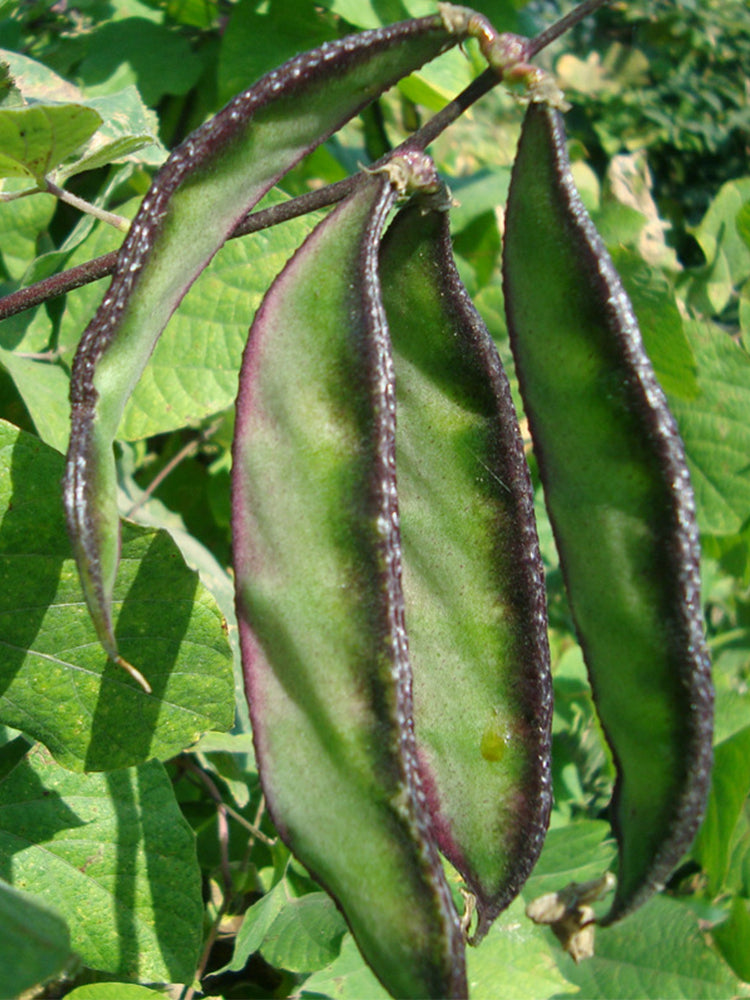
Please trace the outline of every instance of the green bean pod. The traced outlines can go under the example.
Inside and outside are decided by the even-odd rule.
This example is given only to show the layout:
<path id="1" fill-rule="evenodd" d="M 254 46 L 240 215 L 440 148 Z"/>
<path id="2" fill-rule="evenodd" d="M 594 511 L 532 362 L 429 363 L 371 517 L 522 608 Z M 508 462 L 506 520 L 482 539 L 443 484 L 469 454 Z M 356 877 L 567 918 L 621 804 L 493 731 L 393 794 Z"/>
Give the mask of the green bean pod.
<path id="1" fill-rule="evenodd" d="M 242 218 L 277 181 L 305 155 L 391 85 L 463 38 L 471 11 L 451 17 L 434 15 L 343 38 L 290 60 L 239 95 L 175 149 L 154 180 L 122 246 L 112 282 L 96 314 L 83 335 L 73 365 L 71 384 L 72 424 L 64 484 L 64 500 L 67 522 L 88 605 L 105 651 L 119 661 L 112 621 L 112 593 L 119 555 L 119 527 L 112 443 L 125 405 L 166 323 L 190 286 Z"/>
<path id="2" fill-rule="evenodd" d="M 709 661 L 703 634 L 699 586 L 699 543 L 691 485 L 679 432 L 646 354 L 633 310 L 606 250 L 577 193 L 571 173 L 562 115 L 543 104 L 532 103 L 527 110 L 510 186 L 505 227 L 503 270 L 507 317 L 515 363 L 573 615 L 589 673 L 595 702 L 617 769 L 611 817 L 619 848 L 618 883 L 613 905 L 601 923 L 612 923 L 637 907 L 665 881 L 691 842 L 704 810 L 711 768 L 712 696 Z"/>
<path id="3" fill-rule="evenodd" d="M 397 470 L 403 546 L 406 619 L 413 676 L 415 729 L 421 768 L 440 849 L 463 876 L 477 902 L 478 921 L 474 941 L 481 939 L 498 913 L 516 896 L 537 859 L 544 840 L 551 806 L 550 756 L 552 701 L 544 578 L 534 518 L 533 492 L 514 406 L 498 352 L 456 271 L 444 202 L 419 200 L 399 213 L 386 234 L 381 251 L 381 281 L 394 352 L 397 393 Z"/>
<path id="4" fill-rule="evenodd" d="M 429 815 L 421 788 L 414 742 L 409 667 L 401 585 L 401 553 L 395 472 L 395 395 L 392 360 L 377 271 L 379 236 L 395 196 L 389 178 L 376 174 L 315 229 L 269 290 L 256 316 L 242 364 L 233 457 L 233 539 L 238 617 L 245 678 L 259 769 L 270 813 L 281 837 L 340 905 L 362 953 L 384 985 L 395 997 L 465 997 L 464 939 L 430 829 Z"/>

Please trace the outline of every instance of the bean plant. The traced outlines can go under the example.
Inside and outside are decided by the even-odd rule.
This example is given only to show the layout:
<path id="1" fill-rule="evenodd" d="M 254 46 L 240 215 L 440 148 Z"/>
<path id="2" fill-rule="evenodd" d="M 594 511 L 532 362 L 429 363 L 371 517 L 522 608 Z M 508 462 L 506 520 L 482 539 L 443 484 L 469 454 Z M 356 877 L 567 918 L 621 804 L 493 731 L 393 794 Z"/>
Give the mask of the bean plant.
<path id="1" fill-rule="evenodd" d="M 135 74 L 157 96 L 190 91 L 214 25 L 212 8 L 155 6 L 102 26 L 79 24 L 103 49 L 83 55 L 69 24 L 32 44 L 22 9 L 0 21 L 0 160 L 3 281 L 0 363 L 5 374 L 0 565 L 4 576 L 0 778 L 4 994 L 88 997 L 162 995 L 393 997 L 745 995 L 748 977 L 746 641 L 741 585 L 747 578 L 746 510 L 737 419 L 745 394 L 750 181 L 726 185 L 694 234 L 707 264 L 686 270 L 667 245 L 645 171 L 625 194 L 606 193 L 565 132 L 570 103 L 556 82 L 548 49 L 602 4 L 587 0 L 543 29 L 493 4 L 494 15 L 443 2 L 384 24 L 368 5 L 334 1 L 305 20 L 321 37 L 299 44 L 285 3 L 231 7 L 220 46 L 250 38 L 254 81 L 240 59 L 219 61 L 215 103 L 161 103 L 180 112 L 169 154 L 138 91 L 101 62 L 108 42 L 156 38 L 179 82 Z M 281 41 L 265 54 L 256 34 L 282 24 Z M 35 56 L 81 77 L 78 89 Z"/>

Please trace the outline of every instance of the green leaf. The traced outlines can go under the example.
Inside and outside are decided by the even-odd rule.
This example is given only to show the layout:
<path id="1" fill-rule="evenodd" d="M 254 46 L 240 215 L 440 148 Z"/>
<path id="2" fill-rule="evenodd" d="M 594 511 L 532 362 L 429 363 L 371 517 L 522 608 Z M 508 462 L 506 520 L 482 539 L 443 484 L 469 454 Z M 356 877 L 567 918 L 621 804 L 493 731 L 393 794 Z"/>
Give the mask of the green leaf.
<path id="1" fill-rule="evenodd" d="M 11 279 L 20 280 L 37 253 L 37 242 L 41 234 L 45 231 L 55 212 L 58 200 L 49 194 L 36 194 L 4 203 L 0 202 L 0 258 Z M 4 184 L 0 181 L 0 188 L 5 192 L 13 192 L 19 189 L 19 184 L 7 180 Z"/>
<path id="2" fill-rule="evenodd" d="M 747 521 L 750 499 L 750 357 L 723 329 L 708 324 L 686 323 L 685 328 L 698 364 L 698 380 L 700 395 L 688 402 L 675 395 L 669 399 L 685 445 L 698 511 L 698 523 L 703 532 L 719 535 L 737 534 Z"/>
<path id="3" fill-rule="evenodd" d="M 262 14 L 254 0 L 245 0 L 232 6 L 227 26 L 222 35 L 218 64 L 218 102 L 223 103 L 251 84 L 263 74 L 300 52 L 318 45 L 334 36 L 329 25 L 316 14 L 313 0 L 288 0 L 271 4 Z"/>
<path id="4" fill-rule="evenodd" d="M 147 107 L 155 107 L 165 95 L 184 95 L 195 84 L 203 68 L 202 58 L 191 49 L 188 39 L 163 25 L 141 17 L 125 17 L 98 26 L 89 36 L 89 53 L 80 64 L 77 71 L 89 94 L 99 96 L 113 93 L 135 83 Z"/>
<path id="5" fill-rule="evenodd" d="M 610 835 L 610 825 L 600 820 L 580 820 L 548 832 L 541 856 L 524 889 L 524 896 L 528 899 L 550 892 L 557 891 L 572 882 L 585 882 L 596 878 L 609 868 L 615 856 L 616 846 Z"/>
<path id="6" fill-rule="evenodd" d="M 0 940 L 0 966 L 2 970 L 2 990 L 4 995 L 14 997 L 43 983 L 62 971 L 71 957 L 70 936 L 67 925 L 54 907 L 43 903 L 32 895 L 0 882 L 0 920 L 3 930 Z M 0 795 L 3 786 L 0 781 Z"/>
<path id="7" fill-rule="evenodd" d="M 12 378 L 41 439 L 60 452 L 65 452 L 69 436 L 68 399 L 69 379 L 63 368 L 56 364 L 45 363 L 22 357 L 0 348 L 0 364 Z"/>
<path id="8" fill-rule="evenodd" d="M 739 897 L 735 897 L 732 902 L 729 919 L 725 922 L 712 928 L 712 936 L 719 950 L 734 973 L 746 982 L 750 982 L 750 913 L 748 909 L 748 901 Z"/>
<path id="9" fill-rule="evenodd" d="M 45 749 L 37 746 L 0 785 L 0 871 L 16 887 L 33 893 L 41 902 L 54 905 L 70 926 L 72 947 L 90 968 L 145 981 L 191 982 L 201 942 L 202 901 L 200 877 L 193 834 L 177 807 L 170 780 L 158 761 L 104 775 L 76 775 L 56 765 Z"/>
<path id="10" fill-rule="evenodd" d="M 314 219 L 304 217 L 242 239 L 233 240 L 225 244 L 185 298 L 160 339 L 126 407 L 118 433 L 124 440 L 134 440 L 186 426 L 195 426 L 207 417 L 233 406 L 236 397 L 238 372 L 249 326 L 267 288 L 296 247 L 313 226 Z M 280 195 L 269 198 L 267 204 L 276 204 L 286 199 Z"/>
<path id="11" fill-rule="evenodd" d="M 34 438 L 0 422 L 0 508 L 3 518 L 0 533 L 0 674 L 3 686 L 0 720 L 41 739 L 67 768 L 97 770 L 129 765 L 153 757 L 167 759 L 197 739 L 204 730 L 231 726 L 234 700 L 231 655 L 215 603 L 181 559 L 168 534 L 129 526 L 123 536 L 123 567 L 115 597 L 118 616 L 117 633 L 129 656 L 149 674 L 155 694 L 148 698 L 100 649 L 83 600 L 65 532 L 57 486 L 62 472 L 62 457 Z"/>
<path id="12" fill-rule="evenodd" d="M 750 726 L 736 733 L 715 748 L 711 790 L 705 817 L 697 839 L 693 852 L 707 876 L 709 893 L 713 898 L 724 891 L 738 888 L 727 881 L 737 828 L 750 787 Z"/>
<path id="13" fill-rule="evenodd" d="M 537 1000 L 548 997 L 562 998 L 576 993 L 576 986 L 569 982 L 558 967 L 555 947 L 549 940 L 548 935 L 525 916 L 523 903 L 517 899 L 496 921 L 479 947 L 469 949 L 467 959 L 471 1000 L 496 1000 L 499 995 L 511 997 L 515 1000 Z"/>
<path id="14" fill-rule="evenodd" d="M 697 377 L 697 362 L 685 331 L 683 322 L 675 297 L 663 272 L 649 265 L 636 252 L 629 250 L 615 250 L 613 262 L 621 278 L 637 316 L 645 347 L 660 383 L 670 399 L 674 396 L 694 400 L 700 393 Z"/>
<path id="15" fill-rule="evenodd" d="M 42 103 L 69 104 L 80 104 L 85 102 L 81 91 L 41 62 L 20 53 L 0 48 L 0 59 L 9 65 L 16 85 L 26 100 Z"/>
<path id="16" fill-rule="evenodd" d="M 246 911 L 235 941 L 232 959 L 221 971 L 230 970 L 239 971 L 244 968 L 251 955 L 260 950 L 269 929 L 289 898 L 291 891 L 286 879 L 282 879 Z"/>
<path id="17" fill-rule="evenodd" d="M 747 996 L 747 990 L 708 944 L 698 927 L 698 919 L 688 907 L 674 900 L 659 895 L 618 925 L 596 933 L 596 955 L 577 966 L 569 956 L 560 956 L 559 965 L 565 977 L 579 988 L 576 1000 L 689 1000 L 724 1000 L 728 997 Z"/>
<path id="18" fill-rule="evenodd" d="M 31 177 L 42 185 L 45 177 L 91 137 L 103 120 L 96 111 L 78 104 L 62 105 L 36 104 L 20 109 L 0 109 L 0 177 Z"/>
<path id="19" fill-rule="evenodd" d="M 156 990 L 132 983 L 114 982 L 110 983 L 100 982 L 77 987 L 65 995 L 67 1000 L 147 1000 L 155 998 L 164 998 L 165 994 L 163 990 Z"/>
<path id="20" fill-rule="evenodd" d="M 237 377 L 250 323 L 270 282 L 314 224 L 315 216 L 306 216 L 249 236 L 227 242 L 197 280 L 166 327 L 126 407 L 117 435 L 124 440 L 136 440 L 183 427 L 197 425 L 204 419 L 233 405 L 237 391 Z M 67 355 L 105 291 L 101 281 L 68 293 L 59 336 Z M 111 227 L 101 224 L 70 258 L 70 266 L 117 248 L 122 238 Z M 264 202 L 264 208 L 288 199 L 280 193 L 272 193 Z M 130 218 L 138 205 L 134 201 L 117 210 Z"/>
<path id="21" fill-rule="evenodd" d="M 298 973 L 315 971 L 327 965 L 337 957 L 343 937 L 347 929 L 344 919 L 331 898 L 324 892 L 314 892 L 287 901 L 265 932 L 260 949 L 262 956 L 270 965 Z"/>
<path id="22" fill-rule="evenodd" d="M 86 105 L 94 110 L 101 116 L 102 124 L 73 162 L 64 166 L 58 173 L 59 178 L 67 178 L 81 172 L 130 158 L 156 165 L 162 164 L 167 154 L 158 137 L 159 124 L 156 114 L 148 109 L 133 85 L 111 95 L 86 100 Z"/>
<path id="23" fill-rule="evenodd" d="M 724 184 L 712 201 L 707 212 L 694 234 L 709 262 L 713 261 L 720 249 L 726 260 L 731 284 L 737 287 L 750 275 L 750 246 L 746 241 L 745 236 L 750 200 L 750 176 Z"/>
<path id="24" fill-rule="evenodd" d="M 323 997 L 333 1000 L 389 1000 L 391 995 L 381 985 L 363 959 L 351 935 L 346 934 L 343 939 L 339 957 L 328 967 L 312 975 L 305 981 L 300 996 L 311 1000 Z"/>

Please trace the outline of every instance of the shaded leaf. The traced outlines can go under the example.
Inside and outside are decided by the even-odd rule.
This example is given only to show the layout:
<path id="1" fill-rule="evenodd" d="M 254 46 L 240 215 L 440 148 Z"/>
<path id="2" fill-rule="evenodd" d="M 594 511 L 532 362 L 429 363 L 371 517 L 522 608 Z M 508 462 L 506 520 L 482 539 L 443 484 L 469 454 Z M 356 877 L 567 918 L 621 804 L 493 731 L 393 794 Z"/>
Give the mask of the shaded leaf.
<path id="1" fill-rule="evenodd" d="M 687 402 L 676 396 L 669 398 L 684 441 L 695 494 L 700 528 L 704 532 L 718 535 L 737 534 L 747 522 L 750 512 L 750 356 L 722 329 L 708 324 L 686 323 L 685 328 L 698 364 L 698 383 L 701 391 L 698 397 Z"/>
<path id="2" fill-rule="evenodd" d="M 66 999 L 75 1000 L 147 1000 L 154 997 L 163 998 L 165 994 L 162 990 L 151 989 L 137 984 L 120 982 L 107 983 L 101 982 L 77 987 L 65 995 Z"/>
<path id="3" fill-rule="evenodd" d="M 58 365 L 34 360 L 0 349 L 0 363 L 12 378 L 41 439 L 52 447 L 61 452 L 66 450 L 69 434 L 68 399 L 69 379 L 63 368 Z"/>
<path id="4" fill-rule="evenodd" d="M 37 242 L 41 234 L 45 231 L 55 212 L 58 200 L 49 194 L 35 194 L 31 196 L 0 204 L 0 254 L 3 264 L 12 280 L 20 280 L 37 253 Z M 8 179 L 5 183 L 0 180 L 0 189 L 6 192 L 18 191 L 20 185 Z M 27 187 L 25 183 L 20 186 Z"/>
<path id="5" fill-rule="evenodd" d="M 671 899 L 658 895 L 616 927 L 598 930 L 596 936 L 596 954 L 577 966 L 568 956 L 560 955 L 560 967 L 567 979 L 578 987 L 577 1000 L 724 1000 L 728 997 L 747 996 L 748 991 L 709 945 L 699 930 L 697 917 L 687 906 Z"/>
<path id="6" fill-rule="evenodd" d="M 165 759 L 182 750 L 207 729 L 230 727 L 233 714 L 233 685 L 231 655 L 216 604 L 187 568 L 167 533 L 128 526 L 123 539 L 123 568 L 116 593 L 118 635 L 124 647 L 148 673 L 156 695 L 148 697 L 108 660 L 99 646 L 83 600 L 65 533 L 57 486 L 62 472 L 62 457 L 34 438 L 3 422 L 0 426 L 0 637 L 0 720 L 42 740 L 66 767 L 94 770 L 129 765 L 154 757 Z"/>
<path id="7" fill-rule="evenodd" d="M 69 923 L 72 946 L 88 967 L 144 981 L 191 981 L 201 941 L 202 899 L 194 836 L 176 804 L 170 780 L 161 764 L 154 762 L 104 775 L 76 775 L 56 765 L 44 747 L 36 747 L 0 785 L 0 873 L 16 887 L 33 893 L 41 902 L 52 904 Z"/>
<path id="8" fill-rule="evenodd" d="M 164 25 L 142 17 L 124 17 L 100 25 L 90 34 L 89 53 L 78 66 L 78 75 L 84 81 L 88 93 L 99 96 L 121 90 L 126 84 L 135 84 L 147 107 L 155 107 L 166 94 L 183 95 L 195 84 L 203 68 L 202 58 L 191 49 L 188 39 Z"/>
<path id="9" fill-rule="evenodd" d="M 303 984 L 300 996 L 311 1000 L 323 997 L 333 1000 L 361 1000 L 365 997 L 369 1000 L 387 1000 L 391 995 L 381 985 L 363 959 L 351 935 L 346 934 L 343 939 L 339 956 L 331 965 L 309 977 Z"/>
<path id="10" fill-rule="evenodd" d="M 732 902 L 729 919 L 725 922 L 712 928 L 712 936 L 719 950 L 734 973 L 746 982 L 750 982 L 750 913 L 748 909 L 748 900 L 736 897 Z"/>
<path id="11" fill-rule="evenodd" d="M 70 936 L 66 923 L 52 905 L 46 905 L 32 895 L 0 882 L 0 923 L 2 930 L 0 937 L 0 966 L 2 970 L 2 988 L 4 996 L 15 997 L 59 974 L 71 957 Z M 2 795 L 2 783 L 0 783 L 0 798 Z"/>
<path id="12" fill-rule="evenodd" d="M 750 726 L 740 731 L 716 746 L 711 788 L 705 817 L 693 851 L 708 879 L 708 891 L 713 898 L 724 891 L 738 888 L 727 883 L 732 851 L 735 841 L 735 834 L 750 788 Z"/>
<path id="13" fill-rule="evenodd" d="M 265 960 L 273 966 L 298 973 L 314 971 L 330 963 L 339 953 L 341 942 L 347 928 L 343 917 L 331 898 L 326 893 L 314 892 L 287 901 L 266 930 L 260 949 Z"/>

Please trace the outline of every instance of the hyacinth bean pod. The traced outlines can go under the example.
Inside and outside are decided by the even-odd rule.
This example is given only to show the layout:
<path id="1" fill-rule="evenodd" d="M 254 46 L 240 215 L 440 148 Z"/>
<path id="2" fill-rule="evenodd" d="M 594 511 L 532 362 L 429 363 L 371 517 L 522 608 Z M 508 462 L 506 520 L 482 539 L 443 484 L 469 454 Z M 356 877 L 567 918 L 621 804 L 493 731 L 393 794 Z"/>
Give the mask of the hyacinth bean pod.
<path id="1" fill-rule="evenodd" d="M 379 239 L 395 194 L 386 175 L 374 175 L 316 228 L 270 288 L 256 316 L 242 364 L 233 459 L 233 527 L 237 604 L 245 678 L 258 763 L 269 809 L 280 836 L 338 902 L 365 957 L 386 988 L 396 997 L 465 997 L 464 939 L 430 831 L 427 808 L 420 788 L 413 731 L 409 664 L 403 613 L 395 468 L 395 396 L 392 361 L 377 272 Z"/>
<path id="2" fill-rule="evenodd" d="M 174 150 L 152 184 L 121 248 L 112 282 L 96 314 L 83 335 L 73 365 L 71 384 L 72 424 L 64 485 L 66 517 L 86 599 L 104 649 L 116 660 L 119 656 L 113 629 L 111 599 L 119 555 L 119 529 L 112 444 L 125 404 L 162 330 L 184 295 L 240 220 L 277 181 L 306 154 L 391 85 L 463 38 L 470 12 L 449 18 L 434 15 L 343 38 L 290 60 L 237 97 Z"/>
<path id="3" fill-rule="evenodd" d="M 420 762 L 440 848 L 462 875 L 476 898 L 478 918 L 475 940 L 481 939 L 495 916 L 516 896 L 541 851 L 551 806 L 550 753 L 552 702 L 544 579 L 533 510 L 533 493 L 509 386 L 496 347 L 462 284 L 454 264 L 447 211 L 434 197 L 432 207 L 420 200 L 400 212 L 385 235 L 381 251 L 381 279 L 394 352 L 397 392 L 397 465 L 404 559 L 404 592 L 413 676 L 415 727 Z"/>
<path id="4" fill-rule="evenodd" d="M 518 376 L 568 594 L 601 722 L 615 761 L 617 776 L 611 810 L 619 849 L 617 889 L 612 907 L 601 923 L 611 923 L 633 910 L 664 883 L 694 837 L 705 805 L 711 765 L 712 691 L 699 596 L 699 544 L 692 493 L 681 438 L 645 351 L 630 301 L 573 184 L 561 114 L 536 102 L 527 109 L 513 172 L 507 208 L 503 267 L 507 317 Z"/>

